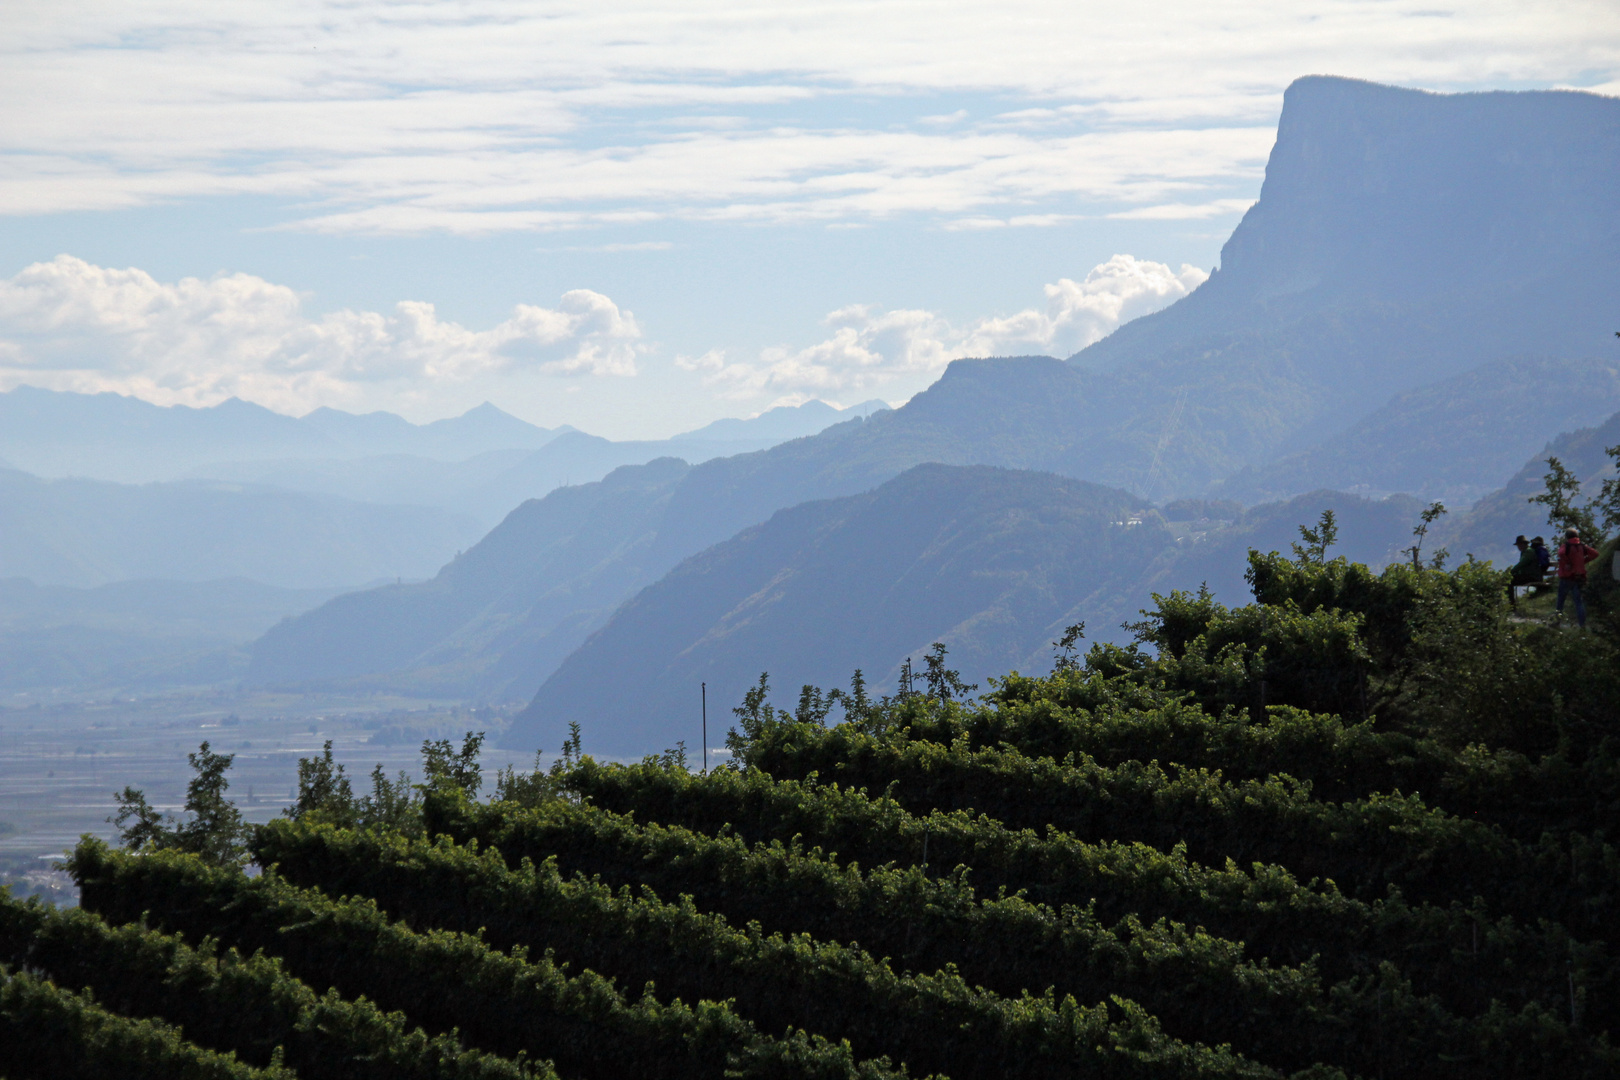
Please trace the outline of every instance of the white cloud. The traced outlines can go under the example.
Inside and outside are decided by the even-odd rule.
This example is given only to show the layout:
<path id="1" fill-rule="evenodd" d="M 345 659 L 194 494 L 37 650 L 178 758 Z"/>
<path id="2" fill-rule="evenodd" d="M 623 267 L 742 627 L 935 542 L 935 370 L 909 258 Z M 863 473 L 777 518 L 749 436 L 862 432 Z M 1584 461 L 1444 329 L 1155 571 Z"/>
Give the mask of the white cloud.
<path id="1" fill-rule="evenodd" d="M 676 357 L 677 367 L 695 373 L 733 398 L 748 398 L 767 393 L 782 395 L 861 390 L 908 376 L 937 375 L 952 359 L 1037 352 L 1066 356 L 1102 338 L 1124 322 L 1169 305 L 1199 287 L 1209 274 L 1184 263 L 1178 272 L 1163 264 L 1118 254 L 1077 281 L 1065 278 L 1045 286 L 1045 308 L 1028 308 L 1009 316 L 987 316 L 958 327 L 936 313 L 914 309 L 880 311 L 868 305 L 852 305 L 830 313 L 824 321 L 833 332 L 822 341 L 802 349 L 767 349 L 754 360 L 730 360 L 721 349 L 696 357 Z"/>
<path id="2" fill-rule="evenodd" d="M 1161 204 L 1113 213 L 1107 216 L 1113 219 L 1134 220 L 1198 220 L 1225 215 L 1245 212 L 1256 201 L 1251 199 L 1221 199 L 1198 204 L 1177 203 Z"/>
<path id="3" fill-rule="evenodd" d="M 0 51 L 0 206 L 11 214 L 134 206 L 201 197 L 261 194 L 315 209 L 293 211 L 308 227 L 331 231 L 475 233 L 594 225 L 623 214 L 746 221 L 867 219 L 905 212 L 951 218 L 1070 213 L 1032 202 L 1100 200 L 1103 212 L 1159 204 L 1209 205 L 1253 188 L 1285 85 L 1301 73 L 1330 72 L 1435 89 L 1620 82 L 1620 9 L 1610 0 L 1565 0 L 1553 5 L 1473 0 L 1445 19 L 1420 18 L 1393 0 L 1252 0 L 1239 6 L 1172 0 L 1152 5 L 1078 5 L 1066 0 L 833 1 L 790 11 L 768 0 L 628 0 L 570 7 L 489 0 L 406 6 L 383 0 L 167 0 L 150 4 L 11 3 Z"/>
<path id="4" fill-rule="evenodd" d="M 588 290 L 567 291 L 555 309 L 519 304 L 505 322 L 482 332 L 439 319 L 431 302 L 403 301 L 390 313 L 344 310 L 314 318 L 306 315 L 295 291 L 244 273 L 165 283 L 138 269 L 109 269 L 64 255 L 0 281 L 0 386 L 27 384 L 82 391 L 114 390 L 161 403 L 210 404 L 234 395 L 290 411 L 360 400 L 378 384 L 396 384 L 411 393 L 494 374 L 633 375 L 642 345 L 637 320 L 604 295 Z"/>

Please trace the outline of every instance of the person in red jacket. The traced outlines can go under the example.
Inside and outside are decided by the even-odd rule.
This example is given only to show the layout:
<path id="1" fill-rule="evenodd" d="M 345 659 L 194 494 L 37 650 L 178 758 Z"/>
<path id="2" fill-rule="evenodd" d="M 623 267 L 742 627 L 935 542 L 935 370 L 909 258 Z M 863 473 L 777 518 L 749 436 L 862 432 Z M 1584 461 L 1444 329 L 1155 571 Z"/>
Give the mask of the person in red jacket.
<path id="1" fill-rule="evenodd" d="M 1587 618 L 1582 591 L 1587 579 L 1586 564 L 1600 555 L 1598 551 L 1581 540 L 1576 528 L 1567 528 L 1565 540 L 1558 550 L 1558 571 L 1559 585 L 1556 606 L 1557 611 L 1562 614 L 1567 596 L 1573 595 L 1575 612 L 1578 623 L 1583 629 Z"/>

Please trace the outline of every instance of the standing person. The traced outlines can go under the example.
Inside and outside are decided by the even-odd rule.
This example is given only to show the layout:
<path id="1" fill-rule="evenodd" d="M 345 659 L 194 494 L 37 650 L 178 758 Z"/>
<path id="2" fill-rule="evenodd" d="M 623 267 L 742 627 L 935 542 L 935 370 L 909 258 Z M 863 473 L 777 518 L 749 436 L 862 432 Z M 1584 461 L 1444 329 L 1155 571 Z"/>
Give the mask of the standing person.
<path id="1" fill-rule="evenodd" d="M 1586 614 L 1582 589 L 1587 579 L 1586 564 L 1598 556 L 1599 552 L 1581 540 L 1577 530 L 1573 527 L 1566 530 L 1566 537 L 1559 550 L 1558 567 L 1559 585 L 1556 608 L 1562 615 L 1566 596 L 1573 594 L 1574 608 L 1579 627 L 1585 628 Z"/>

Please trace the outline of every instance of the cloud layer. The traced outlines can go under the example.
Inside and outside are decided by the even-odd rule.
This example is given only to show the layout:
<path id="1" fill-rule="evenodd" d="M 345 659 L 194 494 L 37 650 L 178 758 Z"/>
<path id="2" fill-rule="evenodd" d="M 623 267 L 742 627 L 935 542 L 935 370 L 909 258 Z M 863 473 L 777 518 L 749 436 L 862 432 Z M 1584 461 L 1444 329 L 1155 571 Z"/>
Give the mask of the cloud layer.
<path id="1" fill-rule="evenodd" d="M 1184 263 L 1179 272 L 1164 264 L 1117 254 L 1078 281 L 1065 278 L 1045 286 L 1046 306 L 1029 308 L 1008 316 L 986 316 L 959 327 L 934 312 L 912 309 L 884 311 L 857 304 L 830 313 L 824 321 L 832 333 L 822 341 L 801 349 L 774 348 L 751 360 L 731 360 L 717 349 L 696 357 L 678 357 L 675 363 L 736 398 L 772 394 L 785 401 L 876 388 L 905 376 L 938 374 L 953 358 L 1039 353 L 1066 356 L 1104 337 L 1123 322 L 1165 307 L 1197 288 L 1209 274 Z"/>
<path id="2" fill-rule="evenodd" d="M 913 213 L 960 227 L 1067 220 L 1077 213 L 1169 218 L 1231 213 L 1253 192 L 1284 86 L 1302 73 L 1327 72 L 1440 89 L 1546 85 L 1581 76 L 1587 83 L 1620 90 L 1620 10 L 1609 0 L 1563 0 L 1553 5 L 1481 0 L 1435 12 L 1393 0 L 1254 0 L 1241 4 L 1078 5 L 1064 0 L 959 0 L 953 3 L 834 1 L 813 6 L 695 0 L 677 5 L 641 0 L 569 7 L 490 0 L 407 6 L 376 0 L 257 0 L 229 5 L 173 0 L 154 5 L 11 4 L 0 52 L 0 208 L 12 214 L 137 206 L 200 197 L 271 195 L 289 205 L 286 224 L 325 231 L 407 233 L 552 229 L 673 219 L 838 222 Z"/>
<path id="3" fill-rule="evenodd" d="M 139 269 L 108 269 L 65 255 L 0 281 L 0 388 L 26 384 L 69 390 L 122 392 L 163 404 L 210 404 L 234 395 L 294 413 L 322 404 L 340 406 L 368 397 L 382 383 L 406 396 L 492 374 L 634 375 L 642 336 L 634 316 L 589 289 L 566 292 L 555 309 L 519 304 L 505 322 L 480 332 L 438 318 L 431 303 L 405 300 L 390 313 L 344 310 L 314 318 L 303 313 L 300 296 L 291 289 L 243 273 L 163 284 Z"/>
<path id="4" fill-rule="evenodd" d="M 484 331 L 439 319 L 431 302 L 402 301 L 390 312 L 344 310 L 312 317 L 294 290 L 244 273 L 163 283 L 140 269 L 111 269 L 63 254 L 0 281 L 0 390 L 23 384 L 83 392 L 115 391 L 163 404 L 209 405 L 234 395 L 294 414 L 322 405 L 346 407 L 431 401 L 435 393 L 476 381 L 488 388 L 537 377 L 632 376 L 652 349 L 636 319 L 607 296 L 586 289 L 565 292 L 554 309 L 520 303 L 505 321 Z M 1125 321 L 1169 305 L 1206 280 L 1204 271 L 1116 255 L 1078 281 L 1066 278 L 1045 286 L 1044 305 L 955 325 L 936 312 L 852 304 L 826 316 L 827 337 L 803 348 L 778 347 L 744 359 L 729 358 L 723 350 L 674 358 L 674 366 L 731 399 L 801 400 L 930 379 L 957 357 L 1040 352 L 1065 356 L 1104 336 Z"/>

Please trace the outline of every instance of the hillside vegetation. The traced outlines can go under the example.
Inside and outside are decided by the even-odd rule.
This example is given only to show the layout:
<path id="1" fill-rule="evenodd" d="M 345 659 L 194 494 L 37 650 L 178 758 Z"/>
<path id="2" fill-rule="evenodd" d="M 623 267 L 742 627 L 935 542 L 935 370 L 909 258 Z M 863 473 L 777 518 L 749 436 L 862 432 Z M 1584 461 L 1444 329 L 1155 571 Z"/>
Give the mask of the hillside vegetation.
<path id="1" fill-rule="evenodd" d="M 480 802 L 479 737 L 425 744 L 423 782 L 376 773 L 362 796 L 328 755 L 301 763 L 298 801 L 282 820 L 248 829 L 226 796 L 229 758 L 201 750 L 184 818 L 160 816 L 135 790 L 120 795 L 126 851 L 86 838 L 71 857 L 83 910 L 0 902 L 1 1018 L 14 1051 L 9 1077 L 141 1075 L 106 1067 L 109 1040 L 141 1047 L 150 1075 L 528 1077 L 1599 1077 L 1619 1069 L 1620 971 L 1611 943 L 1620 924 L 1620 764 L 1616 755 L 1620 607 L 1605 559 L 1594 569 L 1589 630 L 1511 615 L 1500 573 L 1473 561 L 1450 571 L 1401 563 L 1380 572 L 1329 555 L 1333 522 L 1325 518 L 1288 557 L 1250 553 L 1254 603 L 1230 608 L 1199 592 L 1156 597 L 1128 644 L 1083 646 L 1081 626 L 1062 635 L 1049 675 L 1007 674 L 976 696 L 935 648 L 891 696 L 804 687 L 792 711 L 772 706 L 765 675 L 736 710 L 729 762 L 703 773 L 678 748 L 627 766 L 586 757 L 577 727 L 549 771 L 505 771 Z"/>

